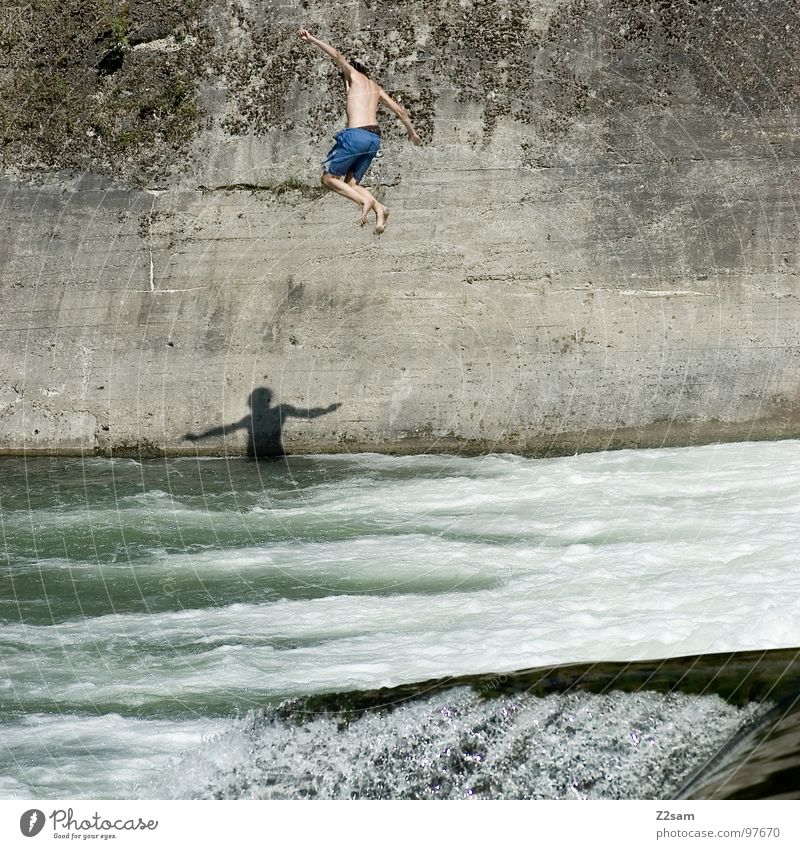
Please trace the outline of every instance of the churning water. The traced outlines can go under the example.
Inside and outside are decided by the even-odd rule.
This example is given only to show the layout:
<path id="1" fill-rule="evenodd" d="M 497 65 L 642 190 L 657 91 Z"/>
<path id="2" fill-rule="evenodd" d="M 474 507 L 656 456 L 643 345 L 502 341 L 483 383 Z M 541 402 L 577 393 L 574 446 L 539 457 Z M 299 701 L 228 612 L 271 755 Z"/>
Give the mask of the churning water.
<path id="1" fill-rule="evenodd" d="M 728 706 L 716 696 L 619 692 L 483 699 L 466 687 L 421 696 L 386 709 L 353 717 L 276 705 L 284 699 L 397 685 L 440 677 L 594 660 L 626 660 L 799 645 L 800 442 L 784 442 L 613 452 L 544 460 L 498 455 L 474 459 L 427 456 L 396 458 L 374 455 L 300 457 L 265 463 L 227 459 L 0 460 L 0 514 L 4 559 L 0 597 L 0 798 L 247 797 L 665 797 L 758 710 Z"/>

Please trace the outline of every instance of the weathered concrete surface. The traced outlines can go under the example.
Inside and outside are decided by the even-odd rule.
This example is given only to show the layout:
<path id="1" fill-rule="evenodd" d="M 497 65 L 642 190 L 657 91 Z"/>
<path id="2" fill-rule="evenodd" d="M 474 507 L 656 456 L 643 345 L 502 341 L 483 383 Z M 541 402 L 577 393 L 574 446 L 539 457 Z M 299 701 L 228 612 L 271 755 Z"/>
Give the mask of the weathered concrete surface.
<path id="1" fill-rule="evenodd" d="M 0 333 L 0 452 L 187 452 L 298 451 L 516 451 L 538 453 L 800 435 L 800 283 L 797 246 L 800 17 L 796 2 L 575 2 L 362 2 L 335 8 L 323 3 L 196 3 L 199 52 L 179 66 L 182 81 L 192 72 L 197 93 L 181 97 L 186 119 L 166 138 L 151 129 L 152 111 L 144 110 L 140 137 L 132 113 L 113 113 L 129 135 L 80 147 L 61 123 L 40 145 L 19 143 L 19 123 L 5 118 L 4 177 L 0 183 Z M 332 67 L 293 36 L 304 24 L 371 62 L 381 83 L 417 116 L 427 146 L 414 149 L 386 116 L 384 154 L 370 173 L 373 189 L 393 208 L 388 230 L 379 238 L 356 226 L 357 208 L 318 188 L 319 164 L 341 119 L 341 86 Z M 145 48 L 125 47 L 121 67 L 103 79 L 127 72 L 135 103 L 147 74 L 133 72 Z M 149 50 L 163 62 L 178 62 L 170 18 Z M 72 124 L 81 129 L 84 106 L 99 95 L 88 83 Z M 5 81 L 20 95 L 18 69 L 5 69 Z M 248 399 L 254 391 L 259 406 L 251 423 Z"/>

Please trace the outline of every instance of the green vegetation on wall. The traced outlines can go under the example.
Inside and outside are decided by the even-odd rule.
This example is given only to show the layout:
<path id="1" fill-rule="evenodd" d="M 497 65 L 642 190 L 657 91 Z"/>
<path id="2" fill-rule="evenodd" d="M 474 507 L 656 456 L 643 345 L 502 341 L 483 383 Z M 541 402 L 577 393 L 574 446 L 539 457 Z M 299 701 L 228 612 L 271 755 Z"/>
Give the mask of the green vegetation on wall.
<path id="1" fill-rule="evenodd" d="M 11 170 L 69 168 L 106 173 L 129 182 L 153 184 L 179 164 L 189 142 L 202 128 L 217 127 L 222 137 L 296 133 L 317 143 L 328 138 L 342 117 L 342 83 L 333 65 L 297 39 L 296 28 L 303 24 L 368 66 L 389 92 L 409 109 L 424 140 L 433 140 L 435 115 L 440 101 L 480 106 L 484 128 L 470 144 L 487 144 L 499 123 L 506 121 L 529 126 L 537 139 L 535 152 L 522 143 L 525 164 L 537 167 L 548 159 L 547 144 L 555 144 L 583 121 L 612 122 L 630 109 L 660 112 L 688 102 L 711 112 L 747 117 L 796 105 L 798 97 L 794 58 L 800 50 L 800 26 L 791 5 L 779 0 L 747 0 L 725 5 L 709 0 L 574 0 L 510 3 L 505 0 L 367 0 L 339 7 L 322 0 L 301 0 L 295 7 L 226 0 L 0 0 L 0 164 Z M 403 136 L 399 123 L 388 121 L 386 138 Z"/>
<path id="2" fill-rule="evenodd" d="M 135 183 L 149 183 L 163 178 L 204 118 L 197 96 L 197 81 L 203 74 L 203 58 L 212 40 L 202 18 L 208 0 L 44 0 L 34 4 L 3 0 L 0 22 L 0 129 L 2 166 L 24 170 L 61 168 L 104 173 Z"/>

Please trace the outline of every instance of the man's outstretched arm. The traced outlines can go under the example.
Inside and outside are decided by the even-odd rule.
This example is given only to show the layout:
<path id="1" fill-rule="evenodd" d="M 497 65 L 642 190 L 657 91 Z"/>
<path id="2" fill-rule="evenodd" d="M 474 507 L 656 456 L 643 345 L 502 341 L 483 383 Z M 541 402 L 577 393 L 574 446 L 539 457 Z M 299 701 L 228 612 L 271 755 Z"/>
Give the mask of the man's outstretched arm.
<path id="1" fill-rule="evenodd" d="M 422 141 L 416 132 L 410 119 L 409 114 L 405 108 L 395 101 L 381 88 L 380 93 L 380 102 L 386 105 L 399 119 L 403 124 L 407 131 L 409 139 L 416 145 L 421 145 Z"/>
<path id="2" fill-rule="evenodd" d="M 347 77 L 348 81 L 350 80 L 350 75 L 353 70 L 346 58 L 342 53 L 335 48 L 312 35 L 307 29 L 301 29 L 297 31 L 299 36 L 302 40 L 312 43 L 321 49 L 328 55 Z"/>

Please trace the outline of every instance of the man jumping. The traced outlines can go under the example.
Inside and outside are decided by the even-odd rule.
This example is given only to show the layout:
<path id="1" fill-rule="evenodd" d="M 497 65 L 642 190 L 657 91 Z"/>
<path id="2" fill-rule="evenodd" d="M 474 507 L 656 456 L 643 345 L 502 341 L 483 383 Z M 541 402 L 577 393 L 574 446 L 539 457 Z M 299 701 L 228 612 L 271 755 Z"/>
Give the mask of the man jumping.
<path id="1" fill-rule="evenodd" d="M 380 86 L 370 79 L 366 68 L 357 61 L 349 62 L 339 51 L 312 35 L 304 28 L 297 31 L 301 39 L 320 47 L 340 69 L 345 82 L 347 93 L 347 128 L 334 134 L 336 141 L 323 163 L 322 185 L 358 204 L 362 210 L 360 221 L 362 226 L 367 223 L 370 210 L 374 210 L 376 217 L 375 234 L 382 234 L 390 211 L 359 183 L 380 148 L 380 130 L 376 123 L 378 104 L 385 104 L 400 120 L 406 128 L 409 139 L 416 145 L 422 144 L 406 110 L 389 96 Z"/>

